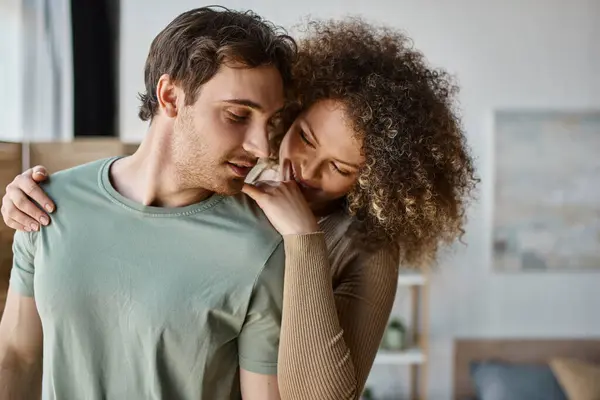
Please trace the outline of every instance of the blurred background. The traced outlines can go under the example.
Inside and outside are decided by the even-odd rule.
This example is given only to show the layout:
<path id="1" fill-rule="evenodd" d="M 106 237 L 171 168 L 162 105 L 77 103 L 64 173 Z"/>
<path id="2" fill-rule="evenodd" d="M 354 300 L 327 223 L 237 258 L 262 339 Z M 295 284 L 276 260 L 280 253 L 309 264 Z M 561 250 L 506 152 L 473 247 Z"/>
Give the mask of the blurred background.
<path id="1" fill-rule="evenodd" d="M 501 399 L 483 396 L 487 382 L 510 385 L 506 393 L 534 384 L 534 393 L 541 393 L 554 359 L 561 357 L 599 363 L 573 374 L 580 381 L 594 375 L 599 397 L 600 393 L 600 190 L 600 0 L 373 0 L 369 1 L 311 0 L 284 2 L 273 0 L 220 1 L 232 9 L 251 9 L 298 35 L 297 25 L 307 18 L 336 18 L 354 14 L 404 30 L 433 65 L 449 70 L 461 85 L 460 108 L 481 181 L 477 201 L 470 210 L 464 241 L 442 255 L 439 265 L 421 274 L 402 275 L 390 326 L 368 383 L 364 398 L 385 399 L 415 398 L 440 400 L 469 398 L 477 389 L 480 399 Z M 4 187 L 19 171 L 41 162 L 54 170 L 111 154 L 132 152 L 148 127 L 137 118 L 138 94 L 143 88 L 143 66 L 152 38 L 181 11 L 209 4 L 187 0 L 0 0 L 0 184 Z M 4 291 L 10 265 L 12 232 L 0 228 L 0 290 Z M 498 362 L 494 371 L 474 369 L 479 361 Z M 518 369 L 533 364 L 540 369 Z M 568 385 L 568 374 L 559 378 Z"/>

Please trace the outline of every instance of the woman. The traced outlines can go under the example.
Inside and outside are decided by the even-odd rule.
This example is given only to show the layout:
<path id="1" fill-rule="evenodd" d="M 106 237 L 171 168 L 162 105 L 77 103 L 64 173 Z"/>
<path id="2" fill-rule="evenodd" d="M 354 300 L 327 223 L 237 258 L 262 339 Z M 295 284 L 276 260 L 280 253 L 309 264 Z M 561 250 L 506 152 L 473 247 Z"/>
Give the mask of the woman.
<path id="1" fill-rule="evenodd" d="M 371 26 L 357 19 L 340 22 L 310 22 L 306 38 L 300 42 L 300 54 L 293 71 L 296 82 L 293 100 L 283 117 L 288 133 L 273 138 L 279 162 L 264 162 L 253 171 L 250 178 L 257 186 L 247 185 L 243 190 L 256 200 L 275 227 L 285 238 L 286 266 L 278 377 L 282 399 L 355 399 L 359 397 L 375 358 L 394 300 L 399 264 L 419 266 L 432 262 L 441 243 L 451 243 L 462 234 L 467 199 L 476 182 L 473 166 L 453 104 L 456 90 L 445 72 L 428 68 L 421 54 L 413 50 L 408 39 L 397 31 Z M 31 223 L 47 224 L 38 208 L 29 201 L 25 193 L 42 205 L 49 204 L 29 172 L 16 178 L 7 188 L 2 211 L 7 224 L 16 229 L 29 229 Z"/>

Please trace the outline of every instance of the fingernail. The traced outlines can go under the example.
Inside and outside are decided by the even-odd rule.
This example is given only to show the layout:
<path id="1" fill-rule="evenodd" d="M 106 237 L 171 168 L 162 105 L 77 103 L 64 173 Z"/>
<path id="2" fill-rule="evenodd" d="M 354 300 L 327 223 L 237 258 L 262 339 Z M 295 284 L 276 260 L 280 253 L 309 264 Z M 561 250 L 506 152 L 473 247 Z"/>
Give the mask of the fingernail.
<path id="1" fill-rule="evenodd" d="M 46 216 L 42 216 L 41 218 L 40 216 L 40 221 L 42 225 L 47 225 L 49 222 L 48 218 Z"/>
<path id="2" fill-rule="evenodd" d="M 39 171 L 35 171 L 35 174 L 40 175 L 45 177 L 46 175 L 43 171 L 37 170 Z"/>
<path id="3" fill-rule="evenodd" d="M 49 204 L 47 204 L 46 203 L 45 208 L 48 212 L 52 212 L 53 211 L 53 207 Z"/>
<path id="4" fill-rule="evenodd" d="M 31 223 L 30 225 L 32 230 L 35 231 L 39 230 L 38 229 L 38 225 L 34 223 Z"/>

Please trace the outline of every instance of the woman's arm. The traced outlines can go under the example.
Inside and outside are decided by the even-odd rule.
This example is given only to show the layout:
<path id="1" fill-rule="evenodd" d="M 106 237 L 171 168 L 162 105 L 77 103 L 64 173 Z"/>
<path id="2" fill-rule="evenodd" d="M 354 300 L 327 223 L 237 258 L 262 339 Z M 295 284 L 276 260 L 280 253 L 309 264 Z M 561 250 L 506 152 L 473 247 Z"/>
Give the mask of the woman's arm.
<path id="1" fill-rule="evenodd" d="M 319 228 L 313 214 L 294 181 L 286 180 L 284 175 L 284 181 L 256 186 L 246 185 L 243 191 L 254 199 L 263 210 L 272 224 L 284 238 L 286 261 L 282 318 L 278 363 L 278 381 L 282 400 L 353 400 L 359 397 L 370 370 L 389 317 L 397 286 L 398 257 L 384 249 L 368 257 L 360 257 L 344 267 L 343 280 L 333 289 L 332 275 L 323 233 L 318 233 Z"/>
<path id="2" fill-rule="evenodd" d="M 282 400 L 308 399 L 333 400 L 359 399 L 374 360 L 390 314 L 397 287 L 398 261 L 397 256 L 384 249 L 367 257 L 359 258 L 346 267 L 343 280 L 336 288 L 332 288 L 332 278 L 323 233 L 284 236 L 286 259 L 283 311 L 278 368 L 278 379 Z"/>
<path id="3" fill-rule="evenodd" d="M 12 229 L 23 231 L 37 231 L 42 226 L 47 225 L 50 221 L 49 217 L 47 213 L 53 212 L 55 207 L 52 201 L 44 192 L 40 187 L 39 183 L 45 181 L 48 176 L 46 169 L 42 166 L 37 166 L 17 176 L 6 188 L 6 192 L 2 200 L 2 204 L 1 211 L 5 224 Z M 35 203 L 36 201 L 40 206 L 39 208 Z"/>

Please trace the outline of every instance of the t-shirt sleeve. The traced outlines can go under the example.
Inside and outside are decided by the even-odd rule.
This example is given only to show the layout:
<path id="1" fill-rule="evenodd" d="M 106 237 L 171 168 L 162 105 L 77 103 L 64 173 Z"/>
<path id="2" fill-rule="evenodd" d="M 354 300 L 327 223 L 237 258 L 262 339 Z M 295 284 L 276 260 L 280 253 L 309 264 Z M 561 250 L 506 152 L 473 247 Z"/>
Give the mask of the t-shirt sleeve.
<path id="1" fill-rule="evenodd" d="M 276 375 L 283 297 L 283 285 L 285 260 L 283 243 L 280 243 L 273 252 L 266 263 L 255 284 L 244 324 L 238 338 L 239 365 L 242 369 L 259 374 L 270 375 Z"/>
<path id="2" fill-rule="evenodd" d="M 14 236 L 13 245 L 13 261 L 10 280 L 10 289 L 22 295 L 28 297 L 34 297 L 34 249 L 32 233 L 17 231 Z"/>

